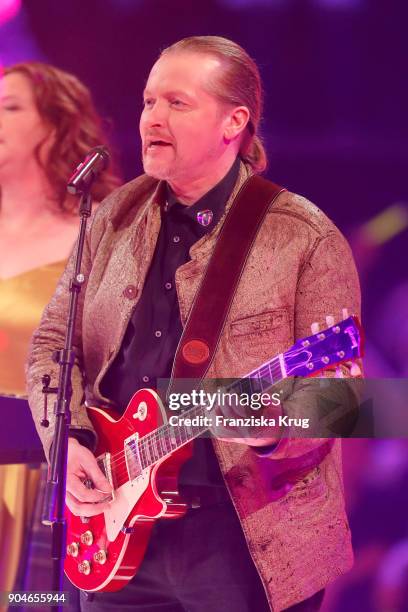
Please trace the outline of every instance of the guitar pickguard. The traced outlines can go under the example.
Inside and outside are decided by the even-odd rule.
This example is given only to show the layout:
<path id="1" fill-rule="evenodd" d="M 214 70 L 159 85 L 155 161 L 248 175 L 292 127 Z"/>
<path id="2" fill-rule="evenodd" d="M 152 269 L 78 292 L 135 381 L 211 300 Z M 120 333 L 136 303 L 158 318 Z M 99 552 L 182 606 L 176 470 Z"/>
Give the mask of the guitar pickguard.
<path id="1" fill-rule="evenodd" d="M 150 480 L 150 475 L 151 469 L 146 469 L 136 478 L 132 481 L 127 482 L 115 490 L 113 501 L 109 505 L 109 509 L 104 512 L 106 527 L 107 539 L 112 542 L 115 540 L 132 510 L 148 487 Z"/>

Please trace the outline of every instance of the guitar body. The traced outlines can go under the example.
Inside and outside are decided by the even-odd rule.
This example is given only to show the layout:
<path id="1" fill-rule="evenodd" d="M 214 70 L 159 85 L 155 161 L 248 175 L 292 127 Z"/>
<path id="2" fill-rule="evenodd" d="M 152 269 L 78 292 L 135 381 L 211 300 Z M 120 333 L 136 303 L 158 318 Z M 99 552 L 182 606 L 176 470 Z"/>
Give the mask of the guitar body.
<path id="1" fill-rule="evenodd" d="M 152 433 L 163 423 L 164 411 L 159 398 L 153 390 L 144 389 L 136 392 L 122 417 L 105 408 L 89 408 L 88 413 L 98 436 L 97 457 L 103 456 L 111 460 L 111 482 L 115 489 L 110 511 L 87 519 L 73 515 L 66 506 L 67 532 L 67 555 L 65 561 L 65 573 L 77 588 L 88 591 L 115 591 L 123 588 L 135 574 L 143 559 L 153 525 L 157 518 L 176 518 L 186 513 L 186 506 L 181 499 L 177 488 L 178 474 L 181 467 L 192 454 L 192 442 L 174 451 L 170 456 L 145 469 L 136 478 L 128 479 L 131 468 L 131 457 L 123 452 L 125 440 L 136 433 L 139 440 Z"/>

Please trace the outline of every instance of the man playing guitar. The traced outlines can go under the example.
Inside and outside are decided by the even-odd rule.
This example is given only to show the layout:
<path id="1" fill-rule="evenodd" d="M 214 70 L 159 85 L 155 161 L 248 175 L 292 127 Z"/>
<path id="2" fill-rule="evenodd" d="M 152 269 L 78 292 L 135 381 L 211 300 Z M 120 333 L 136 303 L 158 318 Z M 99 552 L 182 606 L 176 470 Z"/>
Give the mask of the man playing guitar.
<path id="1" fill-rule="evenodd" d="M 140 121 L 144 175 L 116 190 L 99 206 L 93 218 L 84 249 L 83 270 L 86 282 L 80 297 L 75 343 L 77 359 L 73 372 L 66 503 L 72 516 L 93 517 L 111 511 L 116 484 L 93 454 L 101 443 L 86 406 L 107 406 L 122 415 L 136 390 L 157 387 L 157 379 L 170 379 L 177 348 L 207 266 L 238 193 L 247 182 L 266 168 L 266 155 L 258 134 L 262 103 L 261 82 L 256 64 L 240 46 L 226 39 L 208 36 L 185 39 L 164 50 L 150 72 L 144 92 L 144 107 Z M 222 439 L 196 438 L 191 457 L 178 461 L 178 486 L 185 511 L 175 521 L 159 518 L 149 525 L 149 542 L 136 574 L 123 563 L 115 572 L 115 586 L 96 587 L 91 581 L 107 558 L 100 554 L 75 565 L 81 590 L 81 610 L 191 611 L 318 610 L 325 586 L 352 566 L 352 552 L 342 490 L 340 440 L 290 437 L 272 429 L 250 438 L 238 431 Z M 206 377 L 238 379 L 308 335 L 312 322 L 326 328 L 328 315 L 338 322 L 344 309 L 359 316 L 360 304 L 359 282 L 350 250 L 341 233 L 317 207 L 301 197 L 280 189 L 263 218 L 244 265 Z M 73 272 L 71 260 L 33 338 L 28 367 L 30 402 L 36 424 L 42 419 L 41 376 L 49 372 L 55 385 L 57 373 L 50 355 L 62 345 L 67 302 L 66 287 Z M 298 414 L 295 407 L 301 405 L 303 417 L 314 407 L 315 393 L 310 379 L 294 379 L 283 405 L 269 408 L 269 415 Z M 349 405 L 358 403 L 348 383 L 350 364 L 339 366 L 344 382 L 335 401 Z M 48 456 L 52 440 L 53 416 L 48 431 L 38 429 Z M 70 563 L 88 536 L 69 545 Z M 203 347 L 198 341 L 185 358 L 194 360 Z M 132 418 L 144 420 L 147 399 Z M 204 318 L 209 329 L 212 324 L 212 312 Z M 334 367 L 322 375 L 334 376 Z"/>

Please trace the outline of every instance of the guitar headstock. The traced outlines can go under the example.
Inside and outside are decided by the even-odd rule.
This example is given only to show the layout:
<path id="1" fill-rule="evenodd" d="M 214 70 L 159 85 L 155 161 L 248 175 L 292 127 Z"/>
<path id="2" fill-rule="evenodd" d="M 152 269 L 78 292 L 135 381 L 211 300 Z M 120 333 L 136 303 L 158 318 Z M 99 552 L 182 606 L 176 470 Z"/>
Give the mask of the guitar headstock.
<path id="1" fill-rule="evenodd" d="M 350 316 L 342 321 L 298 341 L 287 351 L 283 355 L 287 376 L 310 376 L 330 366 L 334 366 L 342 362 L 353 360 L 363 355 L 363 337 L 361 325 L 356 316 Z"/>

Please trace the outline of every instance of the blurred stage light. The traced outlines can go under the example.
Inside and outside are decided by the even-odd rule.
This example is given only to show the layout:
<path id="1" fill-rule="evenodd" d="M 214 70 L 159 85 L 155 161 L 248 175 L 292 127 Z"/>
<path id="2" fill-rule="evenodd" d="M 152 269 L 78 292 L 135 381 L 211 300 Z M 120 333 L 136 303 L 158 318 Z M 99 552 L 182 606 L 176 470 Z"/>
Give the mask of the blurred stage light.
<path id="1" fill-rule="evenodd" d="M 247 8 L 262 7 L 276 9 L 284 8 L 288 6 L 288 0 L 220 0 L 220 4 L 228 7 L 234 9 L 242 9 Z"/>
<path id="2" fill-rule="evenodd" d="M 397 203 L 384 210 L 362 226 L 361 233 L 365 240 L 370 244 L 374 246 L 379 246 L 390 240 L 403 231 L 408 227 L 408 207 L 406 203 Z"/>
<path id="3" fill-rule="evenodd" d="M 21 0 L 0 0 L 0 25 L 4 23 L 15 16 L 19 11 L 21 7 Z"/>
<path id="4" fill-rule="evenodd" d="M 313 0 L 314 4 L 324 8 L 333 9 L 357 9 L 362 7 L 365 2 L 364 0 Z"/>
<path id="5" fill-rule="evenodd" d="M 233 8 L 238 9 L 258 7 L 263 7 L 271 9 L 288 9 L 290 10 L 299 8 L 295 1 L 296 0 L 220 0 L 220 4 Z M 365 0 L 309 0 L 309 4 L 314 5 L 318 8 L 337 9 L 360 9 L 365 2 Z M 122 0 L 122 2 L 126 2 L 126 0 Z"/>
<path id="6" fill-rule="evenodd" d="M 142 4 L 144 0 L 109 0 L 109 3 L 114 7 L 115 11 L 125 13 L 133 13 L 137 11 Z"/>

